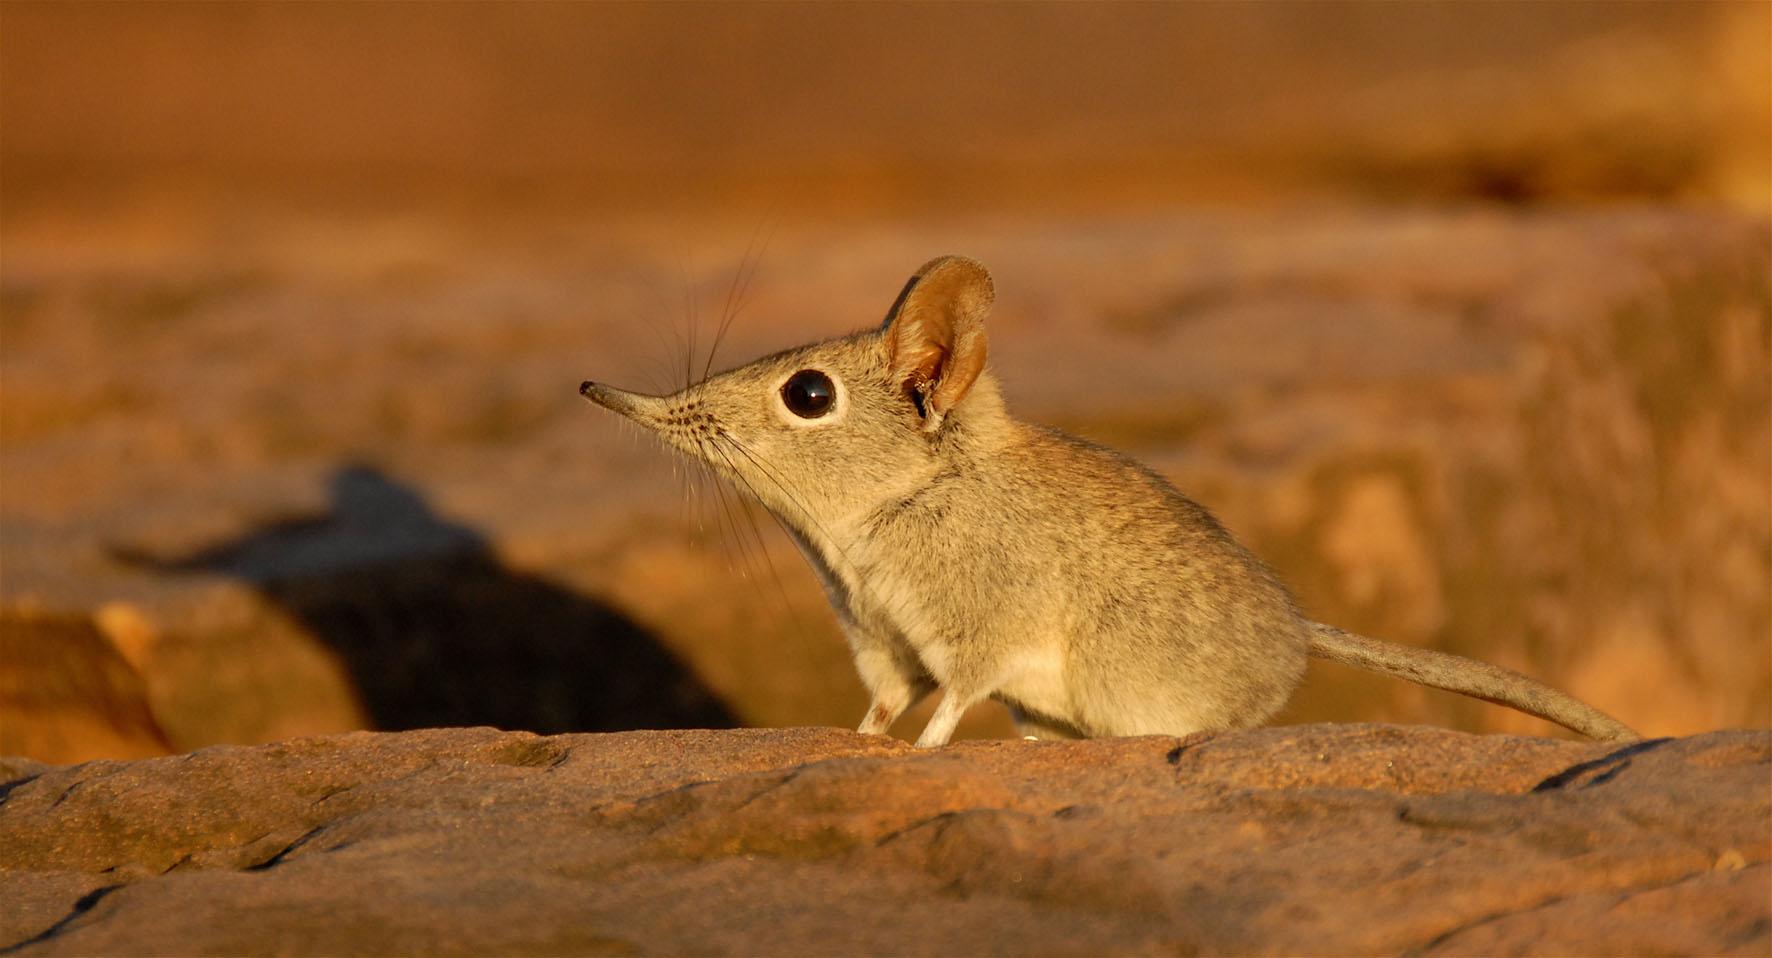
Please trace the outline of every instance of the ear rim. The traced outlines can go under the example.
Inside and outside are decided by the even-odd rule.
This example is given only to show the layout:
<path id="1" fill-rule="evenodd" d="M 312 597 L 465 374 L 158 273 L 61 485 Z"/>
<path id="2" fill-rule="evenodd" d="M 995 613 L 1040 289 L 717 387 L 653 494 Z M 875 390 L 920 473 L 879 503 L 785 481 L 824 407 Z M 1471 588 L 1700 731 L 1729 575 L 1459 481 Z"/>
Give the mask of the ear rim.
<path id="1" fill-rule="evenodd" d="M 924 417 L 924 432 L 937 432 L 948 414 L 964 398 L 984 368 L 989 351 L 984 322 L 994 302 L 994 282 L 987 268 L 976 260 L 955 254 L 930 259 L 911 276 L 890 308 L 880 328 L 889 368 Z M 907 352 L 907 337 L 916 336 L 917 354 Z M 942 298 L 925 303 L 917 298 L 926 291 L 930 297 L 946 293 Z"/>

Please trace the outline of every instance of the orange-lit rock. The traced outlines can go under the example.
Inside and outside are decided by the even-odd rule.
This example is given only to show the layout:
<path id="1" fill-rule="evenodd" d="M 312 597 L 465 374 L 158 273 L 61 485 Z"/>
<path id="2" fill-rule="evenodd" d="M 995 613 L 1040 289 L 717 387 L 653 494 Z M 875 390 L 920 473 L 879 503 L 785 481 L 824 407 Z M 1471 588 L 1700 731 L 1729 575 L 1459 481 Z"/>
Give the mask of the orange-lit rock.
<path id="1" fill-rule="evenodd" d="M 1729 731 L 1615 747 L 1379 725 L 1314 725 L 1191 739 L 1145 738 L 1072 743 L 974 742 L 922 753 L 896 741 L 821 729 L 655 732 L 543 737 L 478 728 L 335 736 L 137 761 L 61 767 L 8 763 L 0 790 L 0 945 L 22 955 L 177 953 L 821 954 L 1566 953 L 1763 954 L 1772 944 L 1772 732 Z"/>

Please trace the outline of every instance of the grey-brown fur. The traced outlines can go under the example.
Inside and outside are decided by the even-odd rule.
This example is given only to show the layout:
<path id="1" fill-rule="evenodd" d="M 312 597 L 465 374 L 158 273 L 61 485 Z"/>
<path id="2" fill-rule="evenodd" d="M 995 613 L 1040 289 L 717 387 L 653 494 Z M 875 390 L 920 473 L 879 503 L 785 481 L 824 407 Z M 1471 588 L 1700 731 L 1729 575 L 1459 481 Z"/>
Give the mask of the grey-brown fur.
<path id="1" fill-rule="evenodd" d="M 904 710 L 938 686 L 946 694 L 917 744 L 944 745 L 965 708 L 988 696 L 1009 704 L 1025 732 L 1054 737 L 1173 734 L 1258 726 L 1285 705 L 1312 654 L 1509 704 L 1600 738 L 1634 738 L 1630 730 L 1562 693 L 1493 666 L 1348 635 L 1302 618 L 1284 586 L 1205 511 L 1152 472 L 1118 453 L 1009 417 L 985 360 L 984 319 L 993 297 L 989 274 L 972 260 L 944 256 L 917 271 L 882 328 L 789 350 L 712 378 L 669 397 L 641 396 L 587 381 L 580 391 L 735 481 L 783 521 L 823 580 L 873 702 L 859 730 L 881 734 Z M 827 412 L 807 419 L 789 411 L 783 383 L 805 369 L 825 374 L 836 393 Z"/>

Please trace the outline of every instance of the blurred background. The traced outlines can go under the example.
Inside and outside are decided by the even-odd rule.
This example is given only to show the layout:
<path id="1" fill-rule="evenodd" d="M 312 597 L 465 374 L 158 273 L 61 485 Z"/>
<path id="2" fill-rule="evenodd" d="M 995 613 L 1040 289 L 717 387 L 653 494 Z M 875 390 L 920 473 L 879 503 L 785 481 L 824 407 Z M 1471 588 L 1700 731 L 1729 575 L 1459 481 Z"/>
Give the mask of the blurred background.
<path id="1" fill-rule="evenodd" d="M 875 323 L 915 266 L 948 251 L 983 259 L 998 279 L 991 359 L 1015 411 L 1128 451 L 1164 472 L 1279 569 L 1315 618 L 1399 642 L 1451 650 L 1531 672 L 1656 735 L 1772 722 L 1772 11 L 1766 4 L 614 5 L 48 4 L 0 4 L 0 751 L 58 763 L 354 729 L 481 724 L 548 732 L 679 726 L 856 724 L 866 700 L 814 578 L 769 521 L 579 400 L 581 378 L 665 390 L 704 364 L 715 325 L 737 312 L 714 367 Z M 1553 729 L 1503 709 L 1316 665 L 1284 721 L 1385 720 L 1540 735 Z M 973 710 L 965 735 L 1008 734 L 995 705 Z M 927 706 L 894 730 L 914 738 Z"/>

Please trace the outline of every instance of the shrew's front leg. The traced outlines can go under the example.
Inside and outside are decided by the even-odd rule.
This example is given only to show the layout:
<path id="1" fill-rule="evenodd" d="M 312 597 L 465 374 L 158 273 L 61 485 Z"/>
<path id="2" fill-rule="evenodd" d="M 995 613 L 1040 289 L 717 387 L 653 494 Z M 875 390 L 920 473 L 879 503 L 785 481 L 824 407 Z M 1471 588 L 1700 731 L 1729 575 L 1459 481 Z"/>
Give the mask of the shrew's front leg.
<path id="1" fill-rule="evenodd" d="M 850 642 L 858 674 L 871 695 L 871 703 L 857 730 L 863 734 L 885 734 L 896 719 L 935 688 L 935 684 L 912 654 L 905 650 L 899 649 L 889 640 L 851 633 Z"/>

